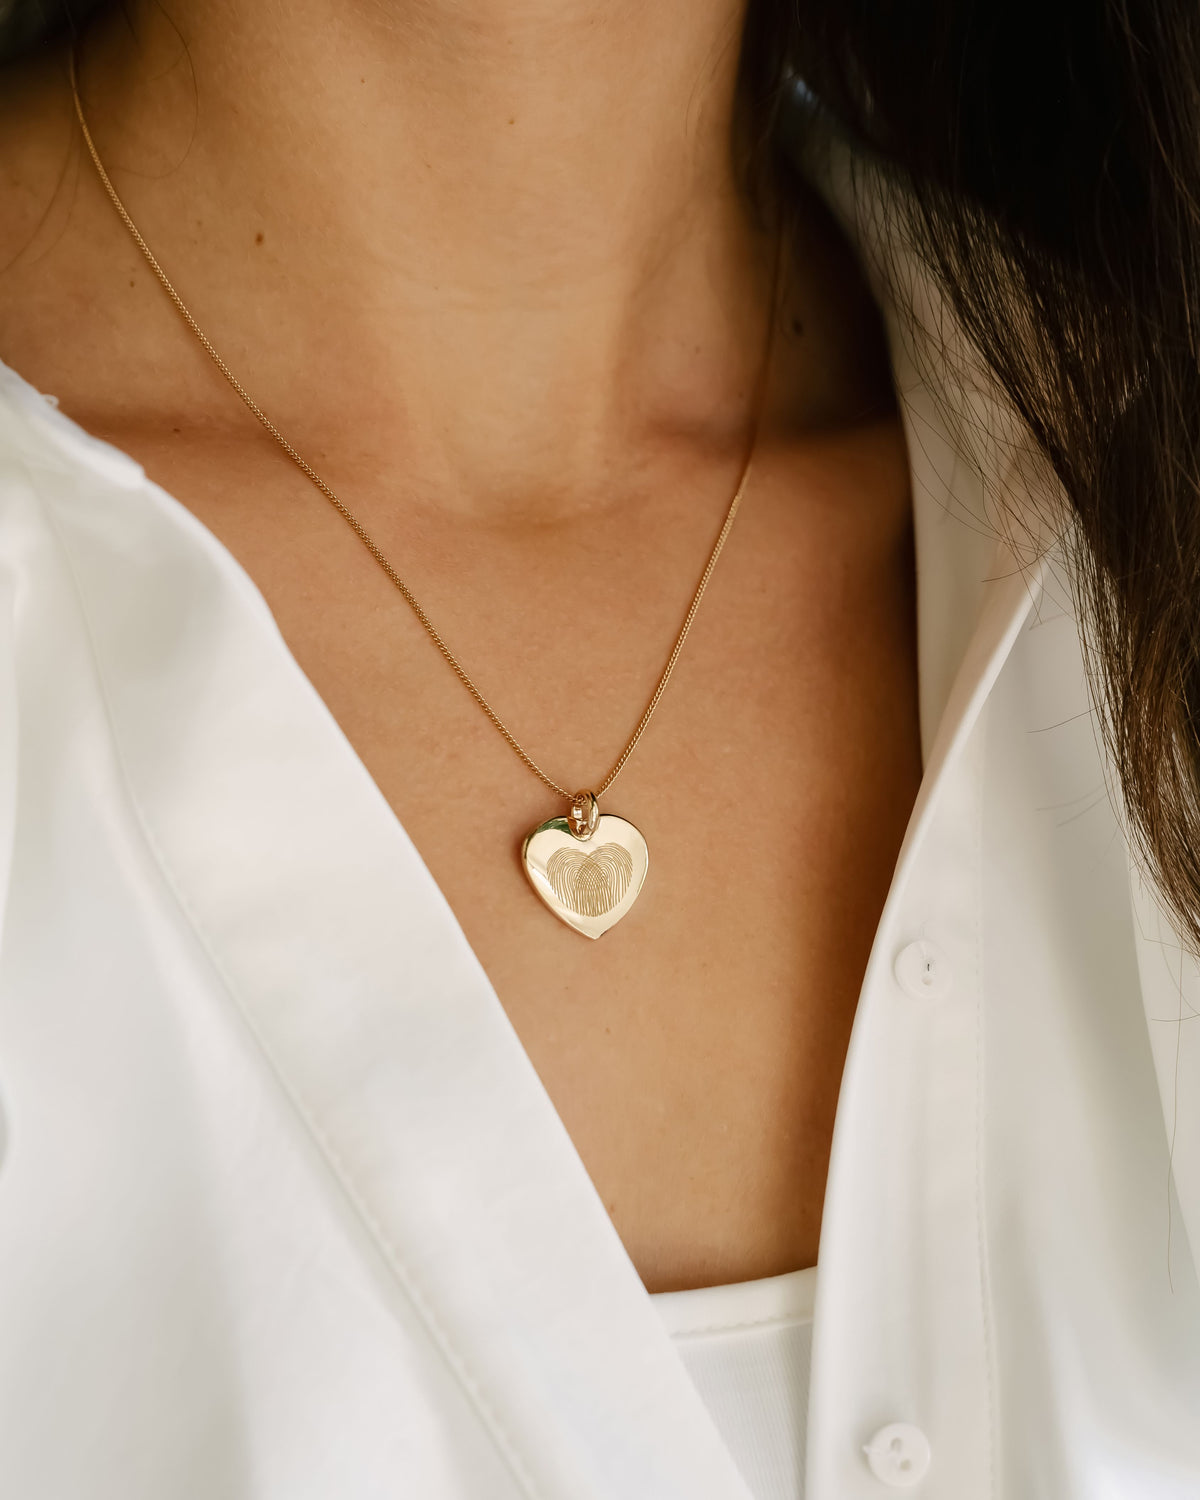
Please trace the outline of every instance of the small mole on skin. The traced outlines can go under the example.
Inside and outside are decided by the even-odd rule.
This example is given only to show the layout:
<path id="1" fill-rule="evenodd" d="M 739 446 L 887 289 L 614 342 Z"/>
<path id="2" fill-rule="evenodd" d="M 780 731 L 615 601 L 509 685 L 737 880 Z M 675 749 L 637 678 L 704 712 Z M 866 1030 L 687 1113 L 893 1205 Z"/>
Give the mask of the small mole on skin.
<path id="1" fill-rule="evenodd" d="M 129 283 L 129 284 L 132 289 L 135 285 L 135 280 L 131 279 Z"/>
<path id="2" fill-rule="evenodd" d="M 803 334 L 803 324 L 799 318 L 794 317 L 791 321 L 791 330 L 794 335 L 799 335 Z"/>
<path id="3" fill-rule="evenodd" d="M 509 117 L 508 123 L 511 125 L 515 123 L 515 117 Z"/>
<path id="4" fill-rule="evenodd" d="M 255 241 L 256 245 L 264 243 L 264 235 L 262 231 L 256 232 Z"/>

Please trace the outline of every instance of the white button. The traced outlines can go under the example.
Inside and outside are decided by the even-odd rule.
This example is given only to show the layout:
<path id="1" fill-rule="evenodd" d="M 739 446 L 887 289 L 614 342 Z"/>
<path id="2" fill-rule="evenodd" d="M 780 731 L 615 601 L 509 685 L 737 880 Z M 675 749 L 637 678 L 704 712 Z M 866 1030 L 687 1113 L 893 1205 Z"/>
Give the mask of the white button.
<path id="1" fill-rule="evenodd" d="M 901 987 L 912 997 L 940 999 L 949 992 L 953 979 L 950 967 L 945 955 L 936 945 L 924 938 L 900 948 L 894 960 L 894 974 Z"/>
<path id="2" fill-rule="evenodd" d="M 863 1450 L 873 1474 L 884 1483 L 894 1488 L 907 1488 L 917 1485 L 927 1472 L 931 1461 L 931 1447 L 925 1435 L 916 1425 L 894 1422 L 877 1431 Z"/>

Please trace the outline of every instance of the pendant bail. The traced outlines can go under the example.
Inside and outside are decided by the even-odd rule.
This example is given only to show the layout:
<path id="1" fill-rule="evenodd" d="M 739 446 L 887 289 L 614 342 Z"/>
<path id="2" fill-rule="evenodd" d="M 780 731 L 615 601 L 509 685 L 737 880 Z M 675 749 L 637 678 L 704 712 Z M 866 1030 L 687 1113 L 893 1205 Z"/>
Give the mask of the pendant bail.
<path id="1" fill-rule="evenodd" d="M 591 838 L 596 828 L 599 817 L 598 801 L 594 793 L 589 790 L 576 793 L 570 805 L 567 817 L 569 831 L 578 841 L 585 841 Z"/>

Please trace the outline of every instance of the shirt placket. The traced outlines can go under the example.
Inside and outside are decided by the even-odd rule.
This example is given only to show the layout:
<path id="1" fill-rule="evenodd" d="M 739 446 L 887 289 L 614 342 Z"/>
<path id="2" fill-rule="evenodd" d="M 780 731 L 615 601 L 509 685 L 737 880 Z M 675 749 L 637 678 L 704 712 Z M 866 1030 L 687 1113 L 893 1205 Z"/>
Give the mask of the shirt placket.
<path id="1" fill-rule="evenodd" d="M 810 1402 L 808 1500 L 876 1500 L 903 1489 L 939 1500 L 987 1500 L 998 1493 L 994 1469 L 992 1345 L 981 1209 L 982 1006 L 980 881 L 987 706 L 941 766 L 918 839 L 888 899 L 867 970 L 843 1080 L 822 1232 Z"/>

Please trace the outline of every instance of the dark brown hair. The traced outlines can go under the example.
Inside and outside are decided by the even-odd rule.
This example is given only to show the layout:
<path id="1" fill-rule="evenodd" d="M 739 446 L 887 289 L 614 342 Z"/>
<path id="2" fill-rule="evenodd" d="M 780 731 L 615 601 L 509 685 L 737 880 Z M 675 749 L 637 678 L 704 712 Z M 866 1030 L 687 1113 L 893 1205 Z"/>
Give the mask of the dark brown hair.
<path id="1" fill-rule="evenodd" d="M 1193 0 L 1100 0 L 1078 5 L 1028 0 L 751 0 L 743 55 L 748 90 L 760 111 L 765 152 L 787 100 L 789 75 L 797 75 L 854 136 L 904 179 L 902 231 L 931 269 L 959 322 L 1055 470 L 1070 506 L 1069 556 L 1101 734 L 1119 778 L 1133 851 L 1172 909 L 1184 941 L 1200 952 L 1200 6 Z"/>
<path id="2" fill-rule="evenodd" d="M 1100 730 L 1117 772 L 1134 851 L 1157 884 L 1190 944 L 1200 951 L 1200 267 L 1200 6 L 1193 0 L 1102 0 L 1076 5 L 1035 0 L 749 0 L 742 58 L 754 174 L 787 192 L 786 126 L 799 79 L 853 138 L 905 183 L 896 200 L 903 233 L 927 263 L 964 330 L 1055 470 L 1069 502 L 1072 569 Z M 0 54 L 14 51 L 95 7 L 93 0 L 0 0 Z"/>

